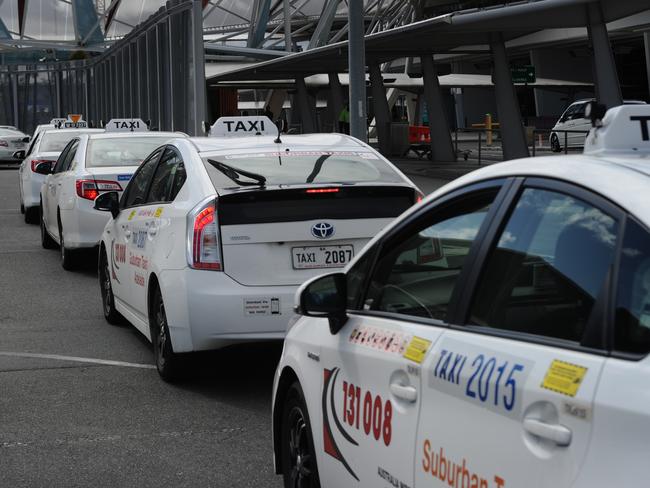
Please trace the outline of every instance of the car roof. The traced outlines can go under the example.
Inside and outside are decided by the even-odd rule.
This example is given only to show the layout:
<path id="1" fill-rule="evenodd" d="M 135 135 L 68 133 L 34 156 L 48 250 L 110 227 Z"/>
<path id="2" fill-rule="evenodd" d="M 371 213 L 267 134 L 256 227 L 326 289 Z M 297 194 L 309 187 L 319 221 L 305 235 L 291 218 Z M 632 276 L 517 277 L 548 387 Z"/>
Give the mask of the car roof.
<path id="1" fill-rule="evenodd" d="M 74 128 L 56 129 L 52 127 L 42 131 L 45 133 L 54 133 L 77 132 L 81 132 L 82 134 L 89 133 L 103 133 L 105 129 L 91 128 Z"/>
<path id="2" fill-rule="evenodd" d="M 613 202 L 643 222 L 648 228 L 650 225 L 650 154 L 637 158 L 583 155 L 555 156 L 522 159 L 493 164 L 458 178 L 427 197 L 427 201 L 455 189 L 474 183 L 486 180 L 505 177 L 539 177 L 559 180 L 587 188 Z"/>
<path id="3" fill-rule="evenodd" d="M 327 134 L 316 134 L 294 135 L 281 134 L 281 144 L 275 143 L 276 137 L 263 135 L 258 136 L 234 137 L 197 137 L 189 139 L 196 148 L 199 153 L 241 151 L 253 152 L 276 151 L 280 148 L 285 149 L 290 146 L 294 150 L 298 148 L 305 150 L 323 150 L 334 151 L 341 150 L 370 151 L 370 148 L 356 139 L 343 134 L 325 133 Z"/>
<path id="4" fill-rule="evenodd" d="M 170 140 L 176 138 L 182 138 L 186 137 L 182 133 L 174 132 L 155 131 L 133 132 L 104 132 L 102 129 L 100 134 L 94 133 L 89 136 L 92 139 L 108 139 L 130 137 L 134 136 L 143 137 L 169 137 Z"/>

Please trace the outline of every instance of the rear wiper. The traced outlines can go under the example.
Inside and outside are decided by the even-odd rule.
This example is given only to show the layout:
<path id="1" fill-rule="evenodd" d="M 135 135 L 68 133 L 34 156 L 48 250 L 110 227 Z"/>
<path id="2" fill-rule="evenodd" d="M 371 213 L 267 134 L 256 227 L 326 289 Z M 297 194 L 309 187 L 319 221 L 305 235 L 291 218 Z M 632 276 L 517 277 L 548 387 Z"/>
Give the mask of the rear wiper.
<path id="1" fill-rule="evenodd" d="M 209 159 L 206 161 L 236 183 L 242 186 L 258 186 L 265 187 L 266 179 L 264 176 L 233 167 L 215 160 Z M 243 176 L 256 181 L 256 183 L 241 180 L 238 176 Z"/>

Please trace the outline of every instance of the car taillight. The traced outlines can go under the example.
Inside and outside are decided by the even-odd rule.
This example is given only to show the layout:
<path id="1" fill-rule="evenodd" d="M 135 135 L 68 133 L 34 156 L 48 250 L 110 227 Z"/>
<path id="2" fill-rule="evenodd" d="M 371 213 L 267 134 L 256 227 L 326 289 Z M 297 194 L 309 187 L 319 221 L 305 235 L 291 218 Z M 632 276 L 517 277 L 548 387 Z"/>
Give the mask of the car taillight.
<path id="1" fill-rule="evenodd" d="M 76 192 L 79 197 L 84 199 L 93 200 L 102 192 L 109 191 L 123 191 L 119 183 L 113 181 L 95 180 L 85 179 L 76 181 Z"/>
<path id="2" fill-rule="evenodd" d="M 415 195 L 415 202 L 416 204 L 419 203 L 423 200 L 424 196 L 422 193 L 416 190 Z"/>
<path id="3" fill-rule="evenodd" d="M 214 200 L 212 200 L 206 204 L 200 205 L 188 215 L 188 245 L 192 247 L 188 251 L 188 259 L 190 267 L 197 269 L 201 269 L 221 271 L 222 270 L 217 212 Z"/>
<path id="4" fill-rule="evenodd" d="M 32 160 L 31 161 L 31 168 L 32 172 L 35 172 L 37 166 L 42 163 L 48 163 L 51 165 L 56 162 L 51 160 L 38 159 L 34 159 Z"/>
<path id="5" fill-rule="evenodd" d="M 8 142 L 3 140 L 0 140 L 0 146 L 4 147 L 8 147 Z"/>

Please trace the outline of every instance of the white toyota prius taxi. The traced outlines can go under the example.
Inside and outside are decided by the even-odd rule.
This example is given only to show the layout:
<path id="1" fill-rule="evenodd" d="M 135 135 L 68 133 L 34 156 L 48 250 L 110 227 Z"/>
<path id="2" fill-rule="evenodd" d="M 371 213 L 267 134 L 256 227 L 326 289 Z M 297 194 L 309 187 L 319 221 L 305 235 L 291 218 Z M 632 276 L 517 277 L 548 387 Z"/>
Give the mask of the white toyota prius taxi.
<path id="1" fill-rule="evenodd" d="M 302 285 L 296 296 L 297 317 L 291 322 L 274 382 L 273 427 L 276 470 L 284 475 L 286 487 L 452 487 L 456 488 L 646 486 L 650 475 L 648 459 L 650 427 L 650 107 L 624 106 L 611 109 L 589 134 L 583 155 L 549 157 L 508 162 L 475 171 L 443 187 L 387 227 L 341 272 L 324 275 Z"/>
<path id="2" fill-rule="evenodd" d="M 118 203 L 118 193 L 107 193 L 97 198 L 94 208 L 112 211 L 113 218 L 104 229 L 100 252 L 100 281 L 105 317 L 112 323 L 122 315 L 153 342 L 156 364 L 163 379 L 173 379 L 178 373 L 180 353 L 221 348 L 232 343 L 283 339 L 292 310 L 295 291 L 302 282 L 330 268 L 343 268 L 370 239 L 419 198 L 418 190 L 402 173 L 370 147 L 350 137 L 336 134 L 278 135 L 276 127 L 267 117 L 220 118 L 213 127 L 209 138 L 178 139 L 155 151 L 138 169 Z"/>
<path id="3" fill-rule="evenodd" d="M 41 236 L 43 248 L 54 248 L 58 245 L 61 252 L 61 262 L 64 269 L 72 269 L 77 265 L 77 250 L 97 246 L 109 216 L 93 208 L 95 198 L 105 191 L 115 191 L 121 193 L 142 160 L 157 147 L 174 138 L 184 137 L 181 133 L 148 131 L 145 123 L 138 119 L 112 119 L 101 133 L 79 133 L 64 147 L 54 167 L 45 163 L 37 164 L 35 171 L 47 175 L 40 189 Z"/>

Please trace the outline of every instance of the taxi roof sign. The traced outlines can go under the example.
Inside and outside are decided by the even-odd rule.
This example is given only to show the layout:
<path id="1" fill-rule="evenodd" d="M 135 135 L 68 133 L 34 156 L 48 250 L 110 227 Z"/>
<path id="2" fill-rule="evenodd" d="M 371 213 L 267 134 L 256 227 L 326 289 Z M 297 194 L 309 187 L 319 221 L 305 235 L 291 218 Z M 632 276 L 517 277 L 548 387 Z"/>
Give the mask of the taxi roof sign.
<path id="1" fill-rule="evenodd" d="M 584 153 L 592 155 L 617 153 L 622 154 L 650 154 L 650 105 L 623 105 L 608 110 L 601 123 L 590 130 L 585 142 Z"/>
<path id="2" fill-rule="evenodd" d="M 238 116 L 236 117 L 221 117 L 211 126 L 210 133 L 210 137 L 236 137 L 262 135 L 277 135 L 277 127 L 267 116 Z"/>
<path id="3" fill-rule="evenodd" d="M 105 129 L 106 132 L 147 132 L 148 128 L 147 124 L 137 117 L 133 119 L 112 119 L 106 124 Z"/>
<path id="4" fill-rule="evenodd" d="M 55 118 L 51 120 L 50 124 L 54 126 L 55 129 L 62 129 L 83 128 L 87 128 L 88 126 L 86 121 L 84 121 L 81 114 L 69 114 L 67 118 Z"/>

